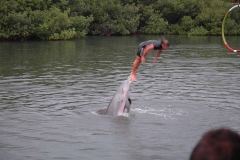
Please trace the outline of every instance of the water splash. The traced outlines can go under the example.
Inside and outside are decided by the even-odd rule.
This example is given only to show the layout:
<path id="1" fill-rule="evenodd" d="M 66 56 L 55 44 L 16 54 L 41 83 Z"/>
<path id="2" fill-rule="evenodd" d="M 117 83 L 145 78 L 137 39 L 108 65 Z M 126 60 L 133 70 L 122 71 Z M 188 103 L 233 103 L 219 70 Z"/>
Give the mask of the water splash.
<path id="1" fill-rule="evenodd" d="M 132 112 L 136 112 L 142 114 L 150 114 L 152 115 L 164 117 L 166 119 L 177 119 L 178 116 L 183 116 L 187 114 L 188 114 L 188 112 L 184 110 L 181 109 L 171 108 L 170 109 L 171 105 L 168 105 L 168 109 L 167 107 L 160 107 L 156 105 L 157 106 L 150 105 L 152 106 L 146 105 L 148 106 L 139 106 L 135 108 L 133 106 L 132 111 Z M 155 109 L 158 108 L 160 109 Z"/>

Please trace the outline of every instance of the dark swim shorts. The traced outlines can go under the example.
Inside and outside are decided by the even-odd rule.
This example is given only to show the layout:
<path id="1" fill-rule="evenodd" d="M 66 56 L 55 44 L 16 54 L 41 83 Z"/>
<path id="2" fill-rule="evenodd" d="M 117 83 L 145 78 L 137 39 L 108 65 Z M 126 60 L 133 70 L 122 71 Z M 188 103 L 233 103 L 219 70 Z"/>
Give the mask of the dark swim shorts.
<path id="1" fill-rule="evenodd" d="M 154 45 L 154 50 L 157 50 L 162 49 L 162 45 L 160 40 L 150 40 L 140 43 L 140 45 L 138 47 L 137 56 L 141 57 L 144 49 L 147 45 L 152 44 Z"/>
<path id="2" fill-rule="evenodd" d="M 144 49 L 143 47 L 139 47 L 137 52 L 137 56 L 141 57 Z"/>

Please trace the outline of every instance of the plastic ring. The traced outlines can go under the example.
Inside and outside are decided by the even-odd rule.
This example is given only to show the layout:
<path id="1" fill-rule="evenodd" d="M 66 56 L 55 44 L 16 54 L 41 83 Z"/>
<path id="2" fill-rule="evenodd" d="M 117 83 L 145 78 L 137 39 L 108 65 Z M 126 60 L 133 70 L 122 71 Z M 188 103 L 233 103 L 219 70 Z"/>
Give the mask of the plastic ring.
<path id="1" fill-rule="evenodd" d="M 227 13 L 226 13 L 222 23 L 222 39 L 227 49 L 228 49 L 232 52 L 240 52 L 240 50 L 235 50 L 230 47 L 227 43 L 224 35 L 224 28 L 226 20 L 227 17 L 229 13 L 233 10 L 238 7 L 240 7 L 240 4 L 236 5 L 230 8 Z"/>

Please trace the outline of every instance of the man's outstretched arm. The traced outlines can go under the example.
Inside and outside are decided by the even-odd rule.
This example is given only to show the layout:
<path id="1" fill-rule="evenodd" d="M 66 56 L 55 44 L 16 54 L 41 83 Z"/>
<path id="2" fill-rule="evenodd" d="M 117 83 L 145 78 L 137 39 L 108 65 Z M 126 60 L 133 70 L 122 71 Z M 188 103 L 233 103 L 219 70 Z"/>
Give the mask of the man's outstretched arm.
<path id="1" fill-rule="evenodd" d="M 154 56 L 154 61 L 152 62 L 156 63 L 158 58 L 161 54 L 162 50 L 158 50 L 155 57 Z"/>

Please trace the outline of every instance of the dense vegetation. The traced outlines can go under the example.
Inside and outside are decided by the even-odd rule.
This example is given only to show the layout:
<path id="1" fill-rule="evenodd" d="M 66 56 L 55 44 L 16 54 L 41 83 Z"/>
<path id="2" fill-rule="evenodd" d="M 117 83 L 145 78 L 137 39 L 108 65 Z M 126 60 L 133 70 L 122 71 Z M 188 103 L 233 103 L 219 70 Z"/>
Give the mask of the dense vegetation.
<path id="1" fill-rule="evenodd" d="M 49 40 L 70 39 L 75 37 L 79 37 L 87 35 L 127 35 L 139 33 L 144 34 L 159 34 L 202 35 L 221 35 L 221 27 L 224 16 L 228 10 L 232 5 L 229 0 L 0 0 L 0 40 L 26 40 L 35 38 Z M 227 19 L 225 30 L 226 35 L 238 35 L 240 32 L 240 13 L 239 9 L 235 9 Z"/>

